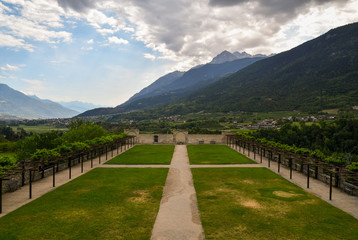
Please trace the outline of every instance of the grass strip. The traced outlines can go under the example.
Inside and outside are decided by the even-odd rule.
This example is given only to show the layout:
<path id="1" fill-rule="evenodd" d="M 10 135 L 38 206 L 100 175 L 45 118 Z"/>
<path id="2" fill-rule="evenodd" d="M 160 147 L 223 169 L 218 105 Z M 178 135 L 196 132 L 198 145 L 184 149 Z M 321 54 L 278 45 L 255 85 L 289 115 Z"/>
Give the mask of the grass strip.
<path id="1" fill-rule="evenodd" d="M 24 239 L 28 240 L 53 239 L 150 239 L 152 229 L 158 210 L 168 170 L 164 169 L 136 169 L 132 168 L 120 169 L 112 169 L 97 168 L 82 176 L 35 200 L 0 219 L 0 239 Z"/>
<path id="2" fill-rule="evenodd" d="M 212 169 L 192 169 L 200 213 L 206 239 L 326 239 L 358 239 L 358 220 L 348 214 L 307 192 L 265 168 L 216 168 Z"/>
<path id="3" fill-rule="evenodd" d="M 257 163 L 252 160 L 232 149 L 225 145 L 188 145 L 187 147 L 190 164 L 253 164 Z"/>
<path id="4" fill-rule="evenodd" d="M 125 152 L 110 160 L 105 163 L 107 164 L 170 164 L 172 157 L 174 149 L 174 145 L 137 145 Z"/>

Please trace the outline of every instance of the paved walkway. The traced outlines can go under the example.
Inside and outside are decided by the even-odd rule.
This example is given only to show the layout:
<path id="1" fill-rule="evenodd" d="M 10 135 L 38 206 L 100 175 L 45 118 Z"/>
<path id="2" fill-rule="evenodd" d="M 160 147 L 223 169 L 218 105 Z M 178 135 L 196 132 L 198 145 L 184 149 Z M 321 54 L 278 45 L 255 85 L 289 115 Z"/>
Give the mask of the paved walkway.
<path id="1" fill-rule="evenodd" d="M 265 167 L 285 178 L 289 181 L 295 184 L 303 189 L 308 192 L 318 197 L 332 205 L 346 212 L 354 217 L 358 220 L 358 197 L 352 196 L 344 192 L 337 188 L 333 188 L 332 195 L 332 200 L 329 200 L 329 185 L 323 182 L 310 177 L 310 182 L 309 184 L 310 188 L 307 188 L 307 177 L 308 176 L 293 170 L 292 179 L 290 179 L 290 170 L 286 167 L 281 164 L 280 172 L 278 172 L 278 163 L 274 161 L 270 161 L 270 169 L 268 166 L 268 158 L 263 157 L 263 161 L 260 165 L 260 158 L 256 153 L 256 160 L 254 160 L 254 153 L 250 152 L 250 158 L 255 161 L 258 162 L 257 167 Z M 249 157 L 248 156 L 247 150 L 245 150 L 245 156 Z"/>
<path id="2" fill-rule="evenodd" d="M 192 240 L 204 239 L 204 234 L 197 205 L 196 193 L 193 185 L 193 181 L 188 158 L 186 146 L 184 145 L 177 145 L 175 148 L 168 175 L 164 189 L 159 211 L 153 228 L 151 240 L 156 240 L 166 239 L 175 240 L 181 240 L 194 239 Z"/>
<path id="3" fill-rule="evenodd" d="M 0 214 L 0 217 L 2 217 L 9 213 L 26 204 L 40 197 L 46 193 L 53 190 L 62 185 L 82 175 L 99 166 L 103 166 L 102 164 L 107 161 L 106 158 L 106 154 L 101 155 L 101 165 L 98 158 L 93 159 L 93 168 L 91 168 L 91 161 L 85 161 L 83 165 L 85 170 L 81 174 L 81 164 L 76 165 L 71 168 L 71 179 L 69 179 L 69 170 L 67 169 L 56 173 L 55 177 L 56 187 L 53 187 L 53 179 L 52 175 L 32 183 L 32 197 L 33 198 L 29 199 L 29 185 L 26 185 L 18 190 L 13 192 L 6 193 L 2 195 L 2 214 Z M 113 157 L 117 156 L 117 151 L 113 149 Z M 111 151 L 108 154 L 108 160 L 112 158 Z M 121 154 L 120 149 L 119 150 L 119 154 Z"/>

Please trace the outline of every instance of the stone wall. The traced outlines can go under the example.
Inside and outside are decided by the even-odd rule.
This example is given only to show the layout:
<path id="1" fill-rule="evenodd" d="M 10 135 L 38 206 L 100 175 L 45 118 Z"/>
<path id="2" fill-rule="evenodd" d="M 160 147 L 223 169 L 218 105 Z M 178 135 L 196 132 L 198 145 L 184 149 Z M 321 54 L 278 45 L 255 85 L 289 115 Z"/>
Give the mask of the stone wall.
<path id="1" fill-rule="evenodd" d="M 178 130 L 173 131 L 173 134 L 141 134 L 138 129 L 129 129 L 124 132 L 131 136 L 136 136 L 136 143 L 139 144 L 193 144 L 191 145 L 200 144 L 227 144 L 227 140 L 226 136 L 235 134 L 235 132 L 223 131 L 222 134 L 190 134 L 186 131 L 176 131 Z"/>

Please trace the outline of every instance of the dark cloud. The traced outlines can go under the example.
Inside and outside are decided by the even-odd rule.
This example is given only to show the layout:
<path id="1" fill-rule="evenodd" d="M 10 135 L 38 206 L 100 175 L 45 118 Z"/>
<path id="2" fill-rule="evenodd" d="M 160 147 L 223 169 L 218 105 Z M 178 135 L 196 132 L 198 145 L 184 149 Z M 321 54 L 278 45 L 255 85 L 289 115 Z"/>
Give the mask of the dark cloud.
<path id="1" fill-rule="evenodd" d="M 84 12 L 91 8 L 92 8 L 95 6 L 96 0 L 57 0 L 58 3 L 62 8 L 67 9 L 69 8 L 74 10 L 78 12 Z"/>
<path id="2" fill-rule="evenodd" d="M 212 6 L 219 6 L 224 7 L 237 5 L 245 2 L 247 2 L 250 0 L 210 0 L 209 4 Z"/>

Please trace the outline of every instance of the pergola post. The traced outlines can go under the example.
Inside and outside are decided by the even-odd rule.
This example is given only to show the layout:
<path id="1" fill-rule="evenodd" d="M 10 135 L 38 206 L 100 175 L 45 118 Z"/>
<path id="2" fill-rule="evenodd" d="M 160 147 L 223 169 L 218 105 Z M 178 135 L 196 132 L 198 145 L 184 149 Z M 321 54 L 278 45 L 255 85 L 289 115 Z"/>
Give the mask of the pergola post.
<path id="1" fill-rule="evenodd" d="M 310 173 L 310 164 L 307 164 L 307 188 L 309 188 Z"/>
<path id="2" fill-rule="evenodd" d="M 32 171 L 33 170 L 29 169 L 29 199 L 33 198 L 32 197 Z"/>
<path id="3" fill-rule="evenodd" d="M 332 200 L 332 181 L 333 175 L 332 177 L 333 173 L 331 171 L 330 176 L 330 187 L 329 196 L 329 200 Z"/>
<path id="4" fill-rule="evenodd" d="M 55 173 L 56 173 L 55 169 L 55 165 L 53 165 L 53 187 L 55 187 Z"/>
<path id="5" fill-rule="evenodd" d="M 280 171 L 281 157 L 281 154 L 278 154 L 278 174 Z"/>

